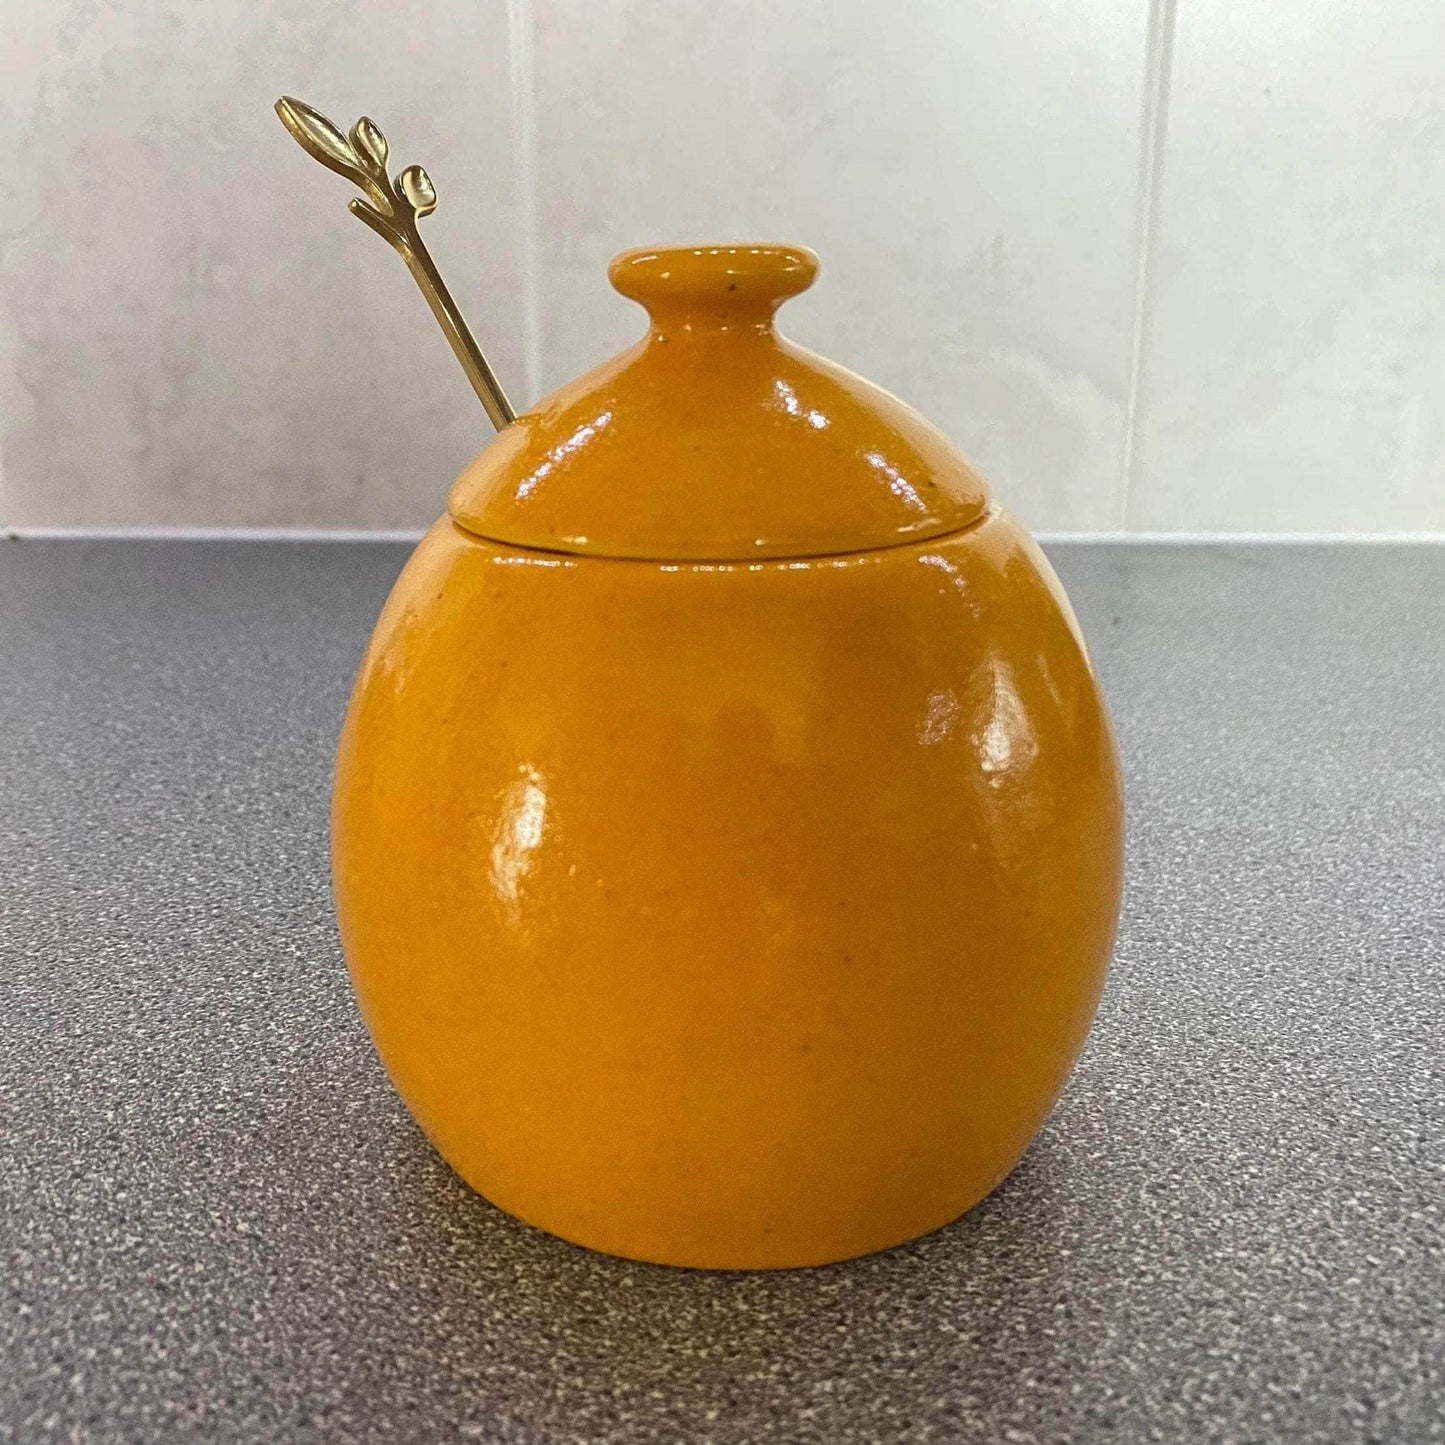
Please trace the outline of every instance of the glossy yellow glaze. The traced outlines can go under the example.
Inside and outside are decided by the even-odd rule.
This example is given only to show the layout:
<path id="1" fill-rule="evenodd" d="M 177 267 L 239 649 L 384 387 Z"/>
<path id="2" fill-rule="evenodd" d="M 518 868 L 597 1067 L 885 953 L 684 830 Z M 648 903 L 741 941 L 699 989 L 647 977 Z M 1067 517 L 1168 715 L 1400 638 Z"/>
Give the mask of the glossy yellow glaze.
<path id="1" fill-rule="evenodd" d="M 333 851 L 342 934 L 364 1016 L 398 1089 L 442 1154 L 481 1193 L 519 1217 L 584 1245 L 640 1259 L 704 1267 L 763 1268 L 828 1262 L 894 1245 L 956 1218 L 1007 1175 L 1047 1115 L 1085 1038 L 1104 979 L 1118 907 L 1122 851 L 1120 782 L 1109 723 L 1068 605 L 1044 558 L 1007 514 L 974 506 L 973 521 L 938 536 L 830 555 L 653 559 L 564 554 L 481 537 L 444 518 L 424 539 L 388 601 L 358 681 L 337 761 Z M 593 531 L 616 539 L 656 537 L 684 452 L 639 437 L 623 486 L 644 499 L 633 514 L 618 497 Z M 738 414 L 727 411 L 690 474 L 712 508 L 730 455 L 745 493 L 762 450 Z M 847 418 L 861 393 L 845 388 L 837 426 L 891 460 L 935 446 L 921 419 Z M 849 477 L 830 537 L 898 520 Z M 774 537 L 714 508 L 689 543 Z M 524 448 L 490 496 L 514 499 L 534 460 Z M 970 471 L 952 462 L 937 490 L 966 510 Z M 889 478 L 858 452 L 829 453 L 837 471 Z M 542 418 L 597 405 L 581 388 L 538 410 Z M 706 395 L 687 393 L 675 405 L 705 432 Z M 726 373 L 737 336 L 686 341 L 720 349 L 712 371 Z M 625 366 L 606 383 L 618 417 L 629 408 Z M 765 325 L 747 343 L 794 362 Z M 717 302 L 702 276 L 678 313 Z M 790 483 L 799 496 L 827 489 L 827 470 Z M 746 281 L 760 293 L 790 279 L 761 270 Z M 570 494 L 602 502 L 583 474 Z"/>
<path id="2" fill-rule="evenodd" d="M 493 539 L 593 556 L 710 559 L 816 555 L 886 545 L 943 534 L 979 519 L 987 504 L 987 485 L 937 430 L 905 404 L 854 374 L 781 338 L 772 327 L 778 303 L 809 285 L 818 267 L 813 253 L 794 247 L 756 246 L 629 252 L 612 263 L 613 284 L 648 307 L 652 325 L 642 342 L 562 390 L 503 431 L 461 476 L 450 497 L 450 513 L 468 530 Z"/>

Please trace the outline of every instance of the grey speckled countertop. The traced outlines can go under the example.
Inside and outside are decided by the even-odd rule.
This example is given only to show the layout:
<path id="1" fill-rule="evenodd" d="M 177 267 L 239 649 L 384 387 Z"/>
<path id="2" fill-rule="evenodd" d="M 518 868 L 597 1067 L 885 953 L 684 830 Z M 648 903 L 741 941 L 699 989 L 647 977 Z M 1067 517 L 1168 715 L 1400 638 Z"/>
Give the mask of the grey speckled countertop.
<path id="1" fill-rule="evenodd" d="M 1092 1041 L 1058 1111 L 1011 1181 L 961 1223 L 890 1254 L 819 1271 L 753 1276 L 677 1272 L 597 1257 L 522 1227 L 468 1192 L 431 1153 L 387 1085 L 352 1005 L 328 901 L 326 830 L 330 757 L 353 667 L 404 550 L 387 545 L 0 542 L 0 1441 L 276 1441 L 1392 1441 L 1445 1441 L 1445 547 L 1055 547 L 1114 708 L 1129 783 L 1129 882 L 1115 967 Z"/>

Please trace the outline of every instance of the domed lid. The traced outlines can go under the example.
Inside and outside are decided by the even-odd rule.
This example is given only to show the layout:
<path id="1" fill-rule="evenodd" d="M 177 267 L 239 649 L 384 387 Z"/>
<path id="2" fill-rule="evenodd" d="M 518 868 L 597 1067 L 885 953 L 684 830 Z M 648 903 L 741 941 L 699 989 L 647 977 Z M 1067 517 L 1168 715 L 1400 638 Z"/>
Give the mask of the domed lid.
<path id="1" fill-rule="evenodd" d="M 942 535 L 976 521 L 988 508 L 987 486 L 937 429 L 896 398 L 848 371 L 782 339 L 772 325 L 777 306 L 812 284 L 818 259 L 807 249 L 780 245 L 633 250 L 616 258 L 609 271 L 615 289 L 647 307 L 652 325 L 643 341 L 559 391 L 505 428 L 456 481 L 448 508 L 460 527 L 486 538 L 524 547 L 616 558 L 710 561 L 807 556 L 872 549 Z"/>

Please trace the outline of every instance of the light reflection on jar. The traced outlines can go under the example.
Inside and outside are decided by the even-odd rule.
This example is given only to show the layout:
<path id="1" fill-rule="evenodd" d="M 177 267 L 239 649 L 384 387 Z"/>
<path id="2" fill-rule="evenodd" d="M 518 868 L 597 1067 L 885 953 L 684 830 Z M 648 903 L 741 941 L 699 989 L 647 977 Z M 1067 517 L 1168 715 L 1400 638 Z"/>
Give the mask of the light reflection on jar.
<path id="1" fill-rule="evenodd" d="M 515 927 L 520 921 L 521 887 L 532 865 L 534 852 L 541 842 L 545 831 L 547 800 L 544 782 L 540 774 L 530 767 L 524 767 L 520 778 L 504 790 L 491 853 L 490 879 L 494 895 L 502 904 L 510 924 Z"/>
<path id="2" fill-rule="evenodd" d="M 579 427 L 565 440 L 548 451 L 542 461 L 516 486 L 515 495 L 518 500 L 524 499 L 561 463 L 589 442 L 611 422 L 613 414 L 610 408 Z"/>
<path id="3" fill-rule="evenodd" d="M 952 733 L 961 711 L 956 694 L 950 689 L 943 689 L 934 692 L 929 696 L 925 716 L 919 728 L 918 739 L 922 746 L 933 746 L 946 740 Z"/>
<path id="4" fill-rule="evenodd" d="M 973 739 L 980 767 L 992 787 L 1002 787 L 1021 779 L 1038 758 L 1039 746 L 1027 708 L 1020 697 L 1011 666 L 996 655 L 986 660 L 984 666 L 988 674 L 987 690 L 982 711 L 982 724 Z"/>

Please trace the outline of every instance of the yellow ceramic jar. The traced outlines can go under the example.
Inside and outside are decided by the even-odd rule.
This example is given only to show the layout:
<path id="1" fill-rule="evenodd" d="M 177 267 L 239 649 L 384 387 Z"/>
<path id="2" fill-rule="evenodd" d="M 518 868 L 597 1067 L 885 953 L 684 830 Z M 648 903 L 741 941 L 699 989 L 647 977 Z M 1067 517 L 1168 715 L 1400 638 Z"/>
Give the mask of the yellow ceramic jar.
<path id="1" fill-rule="evenodd" d="M 901 1243 L 955 1219 L 1009 1173 L 1055 1103 L 1092 1021 L 1111 949 L 1122 879 L 1122 795 L 1111 729 L 1077 626 L 1048 562 L 938 431 L 894 398 L 777 336 L 773 310 L 812 281 L 817 260 L 801 248 L 756 246 L 633 252 L 613 263 L 613 283 L 652 314 L 646 339 L 509 425 L 464 474 L 388 600 L 356 685 L 337 761 L 333 856 L 343 940 L 363 1012 L 384 1063 L 421 1126 L 462 1177 L 498 1206 L 565 1239 L 636 1259 L 716 1269 L 824 1264 Z"/>

